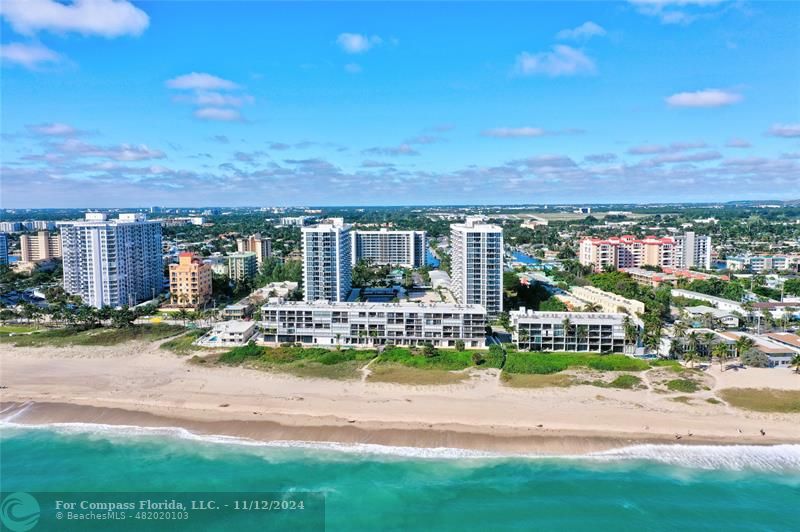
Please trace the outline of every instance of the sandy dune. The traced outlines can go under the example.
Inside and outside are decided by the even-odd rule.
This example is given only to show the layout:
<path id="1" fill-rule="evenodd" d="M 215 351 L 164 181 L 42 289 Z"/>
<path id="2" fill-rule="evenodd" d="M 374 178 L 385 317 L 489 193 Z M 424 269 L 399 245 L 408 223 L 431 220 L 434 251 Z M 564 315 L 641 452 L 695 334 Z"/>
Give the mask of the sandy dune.
<path id="1" fill-rule="evenodd" d="M 181 426 L 197 432 L 234 435 L 263 439 L 357 442 L 433 447 L 452 447 L 550 453 L 581 453 L 640 442 L 721 443 L 769 443 L 800 442 L 800 415 L 755 413 L 705 402 L 715 389 L 733 387 L 763 387 L 800 390 L 800 377 L 788 370 L 754 369 L 720 372 L 718 367 L 709 368 L 706 380 L 712 387 L 687 404 L 672 400 L 677 394 L 577 386 L 566 388 L 514 389 L 501 385 L 495 370 L 477 372 L 464 384 L 441 386 L 411 386 L 365 382 L 304 379 L 243 368 L 197 366 L 152 344 L 132 343 L 111 347 L 29 348 L 5 347 L 0 357 L 0 382 L 6 416 L 20 409 L 12 403 L 34 402 L 13 420 L 25 423 L 72 421 L 155 426 Z"/>

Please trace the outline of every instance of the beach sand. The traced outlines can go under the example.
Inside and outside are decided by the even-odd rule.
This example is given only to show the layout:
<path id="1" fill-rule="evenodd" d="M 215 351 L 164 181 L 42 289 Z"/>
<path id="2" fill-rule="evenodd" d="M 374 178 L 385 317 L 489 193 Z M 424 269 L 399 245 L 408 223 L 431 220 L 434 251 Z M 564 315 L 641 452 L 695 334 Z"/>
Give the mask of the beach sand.
<path id="1" fill-rule="evenodd" d="M 766 388 L 800 390 L 800 377 L 787 369 L 748 369 L 720 371 L 718 367 L 708 368 L 705 380 L 713 389 L 695 394 L 689 404 L 673 400 L 679 394 L 640 390 L 621 390 L 584 385 L 561 388 L 516 389 L 502 385 L 496 370 L 474 371 L 470 379 L 458 385 L 424 386 L 298 378 L 288 375 L 235 367 L 208 367 L 188 363 L 188 358 L 158 349 L 158 345 L 132 342 L 111 347 L 23 348 L 4 346 L 0 359 L 2 419 L 25 424 L 73 422 L 154 427 L 181 427 L 200 434 L 234 436 L 267 441 L 282 440 L 318 442 L 362 443 L 416 447 L 445 447 L 493 451 L 551 454 L 580 454 L 645 443 L 716 444 L 759 444 L 800 443 L 800 414 L 753 413 L 704 401 L 720 388 Z"/>

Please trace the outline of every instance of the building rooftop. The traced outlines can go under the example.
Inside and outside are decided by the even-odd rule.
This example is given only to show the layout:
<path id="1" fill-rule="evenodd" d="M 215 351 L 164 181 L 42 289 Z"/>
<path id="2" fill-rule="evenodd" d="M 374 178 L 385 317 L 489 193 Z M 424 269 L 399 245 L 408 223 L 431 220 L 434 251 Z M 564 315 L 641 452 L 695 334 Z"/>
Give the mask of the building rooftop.
<path id="1" fill-rule="evenodd" d="M 734 315 L 732 313 L 713 307 L 705 306 L 699 306 L 687 307 L 684 310 L 690 314 L 696 315 L 700 314 L 700 315 L 708 313 L 712 315 L 717 318 L 729 317 Z"/>
<path id="2" fill-rule="evenodd" d="M 233 333 L 243 333 L 248 332 L 251 328 L 255 327 L 256 323 L 252 321 L 244 321 L 234 320 L 230 321 L 227 321 L 215 324 L 212 331 L 218 334 L 226 332 Z"/>
<path id="3" fill-rule="evenodd" d="M 443 303 L 401 302 L 394 303 L 386 302 L 331 302 L 324 300 L 319 300 L 314 302 L 290 301 L 264 304 L 261 308 L 288 308 L 324 310 L 345 310 L 384 311 L 398 311 L 406 309 L 413 310 L 427 310 L 440 312 L 469 311 L 479 313 L 486 313 L 484 307 L 480 305 Z"/>
<path id="4" fill-rule="evenodd" d="M 774 332 L 763 335 L 775 341 L 795 348 L 800 349 L 800 338 L 797 334 L 785 332 Z"/>

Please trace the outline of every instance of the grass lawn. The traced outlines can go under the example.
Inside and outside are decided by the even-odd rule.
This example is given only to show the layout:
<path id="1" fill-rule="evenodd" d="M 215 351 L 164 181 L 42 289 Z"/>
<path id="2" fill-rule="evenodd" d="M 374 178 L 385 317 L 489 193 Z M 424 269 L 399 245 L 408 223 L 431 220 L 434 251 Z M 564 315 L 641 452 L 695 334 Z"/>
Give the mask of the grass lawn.
<path id="1" fill-rule="evenodd" d="M 192 344 L 195 341 L 208 331 L 208 329 L 194 329 L 182 335 L 167 341 L 161 344 L 160 348 L 171 351 L 179 355 L 185 355 L 190 354 L 196 351 L 201 351 L 205 348 Z"/>
<path id="2" fill-rule="evenodd" d="M 732 406 L 743 409 L 764 412 L 796 413 L 800 413 L 800 391 L 792 390 L 785 390 L 745 388 L 727 388 L 719 391 L 718 395 Z"/>
<path id="3" fill-rule="evenodd" d="M 10 337 L 6 336 L 0 336 L 0 343 L 12 344 L 19 347 L 56 347 L 79 346 L 110 346 L 133 340 L 146 341 L 151 342 L 175 336 L 186 329 L 178 325 L 160 324 L 145 324 L 122 329 L 110 328 L 99 328 L 83 330 L 73 328 L 44 330 L 35 334 Z"/>
<path id="4" fill-rule="evenodd" d="M 503 372 L 501 376 L 502 382 L 506 385 L 515 388 L 536 388 L 559 387 L 569 387 L 578 383 L 573 376 L 566 374 L 515 374 Z"/>
<path id="5" fill-rule="evenodd" d="M 554 374 L 569 368 L 586 367 L 601 371 L 642 371 L 651 368 L 647 362 L 620 354 L 611 354 L 603 355 L 595 353 L 563 353 L 509 352 L 504 371 L 509 373 L 528 374 Z"/>
<path id="6" fill-rule="evenodd" d="M 243 364 L 257 368 L 284 372 L 304 377 L 336 379 L 354 379 L 360 376 L 359 370 L 376 356 L 376 352 L 371 350 L 364 350 L 344 349 L 340 351 L 321 348 L 283 347 L 268 347 L 249 344 L 248 345 L 234 348 L 219 357 L 218 362 L 222 364 L 233 365 Z"/>
<path id="7" fill-rule="evenodd" d="M 23 333 L 27 333 L 40 330 L 41 329 L 37 327 L 32 325 L 5 325 L 0 327 L 0 335 L 4 335 L 12 333 L 16 334 Z"/>
<path id="8" fill-rule="evenodd" d="M 376 361 L 376 364 L 395 364 L 420 369 L 434 369 L 451 371 L 465 369 L 469 367 L 494 368 L 499 368 L 502 363 L 502 354 L 496 351 L 474 350 L 459 351 L 448 349 L 437 349 L 435 356 L 426 356 L 421 349 L 415 349 L 396 347 L 385 350 Z M 482 361 L 476 365 L 473 356 L 476 352 Z"/>
<path id="9" fill-rule="evenodd" d="M 389 362 L 385 362 L 380 364 L 374 364 L 370 367 L 371 373 L 367 379 L 372 382 L 380 382 L 415 385 L 436 385 L 457 384 L 466 380 L 468 375 L 461 373 L 455 373 L 445 370 L 428 368 L 424 369 Z"/>

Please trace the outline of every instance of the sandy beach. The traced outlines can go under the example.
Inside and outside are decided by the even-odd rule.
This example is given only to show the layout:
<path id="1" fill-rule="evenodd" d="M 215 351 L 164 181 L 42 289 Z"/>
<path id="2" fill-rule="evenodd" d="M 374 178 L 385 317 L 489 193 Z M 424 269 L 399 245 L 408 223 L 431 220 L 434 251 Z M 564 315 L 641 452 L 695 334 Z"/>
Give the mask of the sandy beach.
<path id="1" fill-rule="evenodd" d="M 761 444 L 800 443 L 800 415 L 750 412 L 703 400 L 721 388 L 747 388 L 800 389 L 800 377 L 788 370 L 749 369 L 721 371 L 717 366 L 709 369 L 705 378 L 711 388 L 687 404 L 673 400 L 676 395 L 642 390 L 622 390 L 583 385 L 564 388 L 517 389 L 502 385 L 495 370 L 477 371 L 465 383 L 440 386 L 414 386 L 368 382 L 309 379 L 237 367 L 204 367 L 151 344 L 131 342 L 111 347 L 26 348 L 5 346 L 0 357 L 2 419 L 27 424 L 74 422 L 155 427 L 181 427 L 200 434 L 228 435 L 263 440 L 286 440 L 374 444 L 419 447 L 441 447 L 549 454 L 578 454 L 644 443 L 719 444 Z"/>

